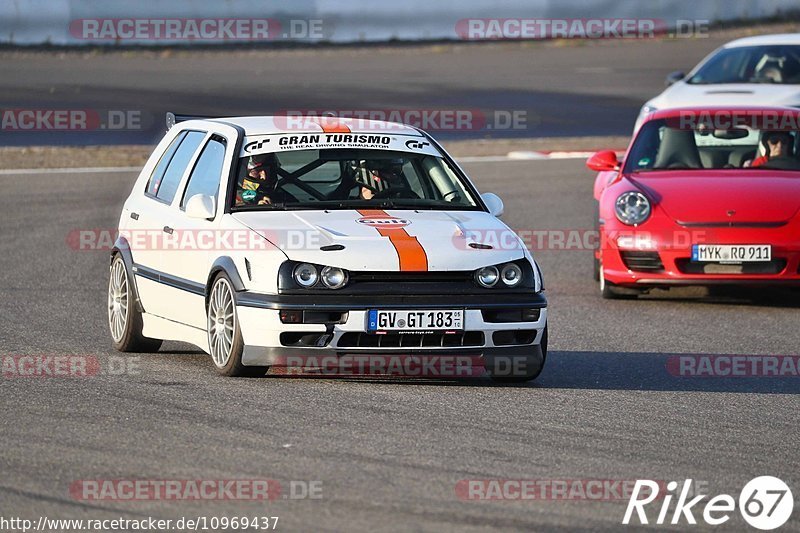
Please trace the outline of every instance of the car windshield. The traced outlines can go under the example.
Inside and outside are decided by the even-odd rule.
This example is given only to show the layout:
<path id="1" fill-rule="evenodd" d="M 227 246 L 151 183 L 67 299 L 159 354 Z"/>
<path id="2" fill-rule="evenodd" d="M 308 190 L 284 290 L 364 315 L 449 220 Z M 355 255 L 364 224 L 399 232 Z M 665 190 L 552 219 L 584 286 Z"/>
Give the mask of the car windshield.
<path id="1" fill-rule="evenodd" d="M 426 209 L 478 209 L 479 205 L 470 186 L 463 181 L 443 158 L 431 155 L 387 150 L 334 148 L 285 151 L 242 157 L 239 164 L 232 210 L 314 209 L 391 208 Z"/>
<path id="2" fill-rule="evenodd" d="M 777 84 L 800 84 L 800 46 L 792 45 L 770 45 L 768 46 L 759 46 L 739 47 L 722 49 L 712 57 L 686 81 L 690 84 L 766 83 Z"/>
<path id="3" fill-rule="evenodd" d="M 694 170 L 743 168 L 781 170 L 800 170 L 800 160 L 798 156 L 798 128 L 774 130 L 739 127 L 730 129 L 712 128 L 701 122 L 691 127 L 681 124 L 679 120 L 661 119 L 647 122 L 641 128 L 627 157 L 624 169 L 625 173 L 638 172 L 689 169 Z"/>

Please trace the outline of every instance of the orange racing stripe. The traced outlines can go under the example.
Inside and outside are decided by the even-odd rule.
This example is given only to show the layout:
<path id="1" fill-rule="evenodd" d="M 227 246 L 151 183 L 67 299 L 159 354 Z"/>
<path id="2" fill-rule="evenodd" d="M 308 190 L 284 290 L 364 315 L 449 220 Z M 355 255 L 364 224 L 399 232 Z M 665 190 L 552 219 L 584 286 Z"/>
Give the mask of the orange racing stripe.
<path id="1" fill-rule="evenodd" d="M 400 271 L 428 271 L 428 262 L 426 252 L 415 236 L 411 236 L 404 228 L 376 228 L 380 235 L 388 238 L 395 249 L 399 259 Z M 383 211 L 378 209 L 372 210 L 357 210 L 364 217 L 380 217 L 395 218 Z"/>
<path id="2" fill-rule="evenodd" d="M 345 124 L 340 123 L 336 117 L 319 117 L 316 121 L 322 129 L 324 133 L 351 133 L 350 127 Z"/>

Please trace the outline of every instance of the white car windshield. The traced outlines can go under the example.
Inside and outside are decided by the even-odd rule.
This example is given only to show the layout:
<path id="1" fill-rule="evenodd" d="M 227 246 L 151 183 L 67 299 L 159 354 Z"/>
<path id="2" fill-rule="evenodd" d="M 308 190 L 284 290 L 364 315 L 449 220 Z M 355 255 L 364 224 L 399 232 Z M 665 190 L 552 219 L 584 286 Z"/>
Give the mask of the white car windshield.
<path id="1" fill-rule="evenodd" d="M 736 47 L 723 49 L 711 58 L 695 73 L 686 81 L 690 84 L 766 83 L 777 84 L 800 84 L 800 46 L 794 45 L 769 45 L 765 46 Z"/>
<path id="2" fill-rule="evenodd" d="M 479 209 L 475 192 L 444 159 L 433 155 L 385 150 L 335 148 L 285 151 L 242 157 L 239 164 L 233 210 L 387 208 L 432 209 Z"/>

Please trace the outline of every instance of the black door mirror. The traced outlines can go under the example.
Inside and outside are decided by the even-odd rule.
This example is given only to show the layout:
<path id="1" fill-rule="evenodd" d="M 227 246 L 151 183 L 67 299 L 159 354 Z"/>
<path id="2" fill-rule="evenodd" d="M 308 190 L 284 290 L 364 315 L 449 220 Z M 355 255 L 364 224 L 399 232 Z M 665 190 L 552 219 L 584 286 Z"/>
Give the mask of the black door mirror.
<path id="1" fill-rule="evenodd" d="M 665 82 L 665 84 L 667 87 L 685 78 L 685 73 L 681 71 L 675 71 L 667 75 Z"/>

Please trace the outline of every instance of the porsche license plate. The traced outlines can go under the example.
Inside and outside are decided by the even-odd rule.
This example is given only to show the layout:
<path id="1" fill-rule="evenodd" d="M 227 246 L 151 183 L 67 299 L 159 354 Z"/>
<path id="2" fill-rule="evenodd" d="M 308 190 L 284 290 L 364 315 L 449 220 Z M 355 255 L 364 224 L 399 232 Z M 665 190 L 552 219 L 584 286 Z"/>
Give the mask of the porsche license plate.
<path id="1" fill-rule="evenodd" d="M 451 331 L 455 333 L 464 329 L 464 309 L 454 309 L 452 310 L 372 310 L 368 311 L 367 330 L 371 332 L 402 331 L 409 332 L 438 331 Z"/>
<path id="2" fill-rule="evenodd" d="M 727 245 L 695 244 L 692 248 L 692 261 L 697 262 L 745 263 L 752 262 L 766 262 L 771 261 L 771 245 L 762 244 L 758 245 Z"/>

